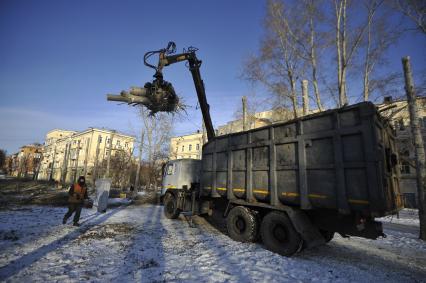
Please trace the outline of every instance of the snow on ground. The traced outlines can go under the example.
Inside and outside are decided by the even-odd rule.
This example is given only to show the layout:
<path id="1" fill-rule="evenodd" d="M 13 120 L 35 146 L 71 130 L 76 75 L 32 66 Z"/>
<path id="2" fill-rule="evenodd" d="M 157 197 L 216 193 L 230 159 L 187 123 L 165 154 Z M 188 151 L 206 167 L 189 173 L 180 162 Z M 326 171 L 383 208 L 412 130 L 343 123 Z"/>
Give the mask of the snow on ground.
<path id="1" fill-rule="evenodd" d="M 164 217 L 161 205 L 124 205 L 109 209 L 105 214 L 99 214 L 92 210 L 83 210 L 81 227 L 60 224 L 66 208 L 34 206 L 19 207 L 12 211 L 0 211 L 0 281 L 13 282 L 43 281 L 70 282 L 82 281 L 105 282 L 298 282 L 426 282 L 426 244 L 418 239 L 416 234 L 390 230 L 385 231 L 388 235 L 387 239 L 371 240 L 354 237 L 347 239 L 337 236 L 327 245 L 304 251 L 293 257 L 287 258 L 265 250 L 261 245 L 235 242 L 217 230 L 203 218 L 195 217 L 195 228 L 190 228 L 184 218 L 170 220 Z"/>
<path id="2" fill-rule="evenodd" d="M 388 216 L 380 218 L 377 218 L 378 221 L 389 223 L 401 224 L 411 226 L 419 226 L 418 210 L 416 209 L 404 209 L 400 211 L 398 216 L 396 215 Z"/>
<path id="3" fill-rule="evenodd" d="M 126 205 L 131 203 L 132 201 L 130 199 L 126 198 L 109 198 L 108 200 L 108 204 L 109 206 Z"/>

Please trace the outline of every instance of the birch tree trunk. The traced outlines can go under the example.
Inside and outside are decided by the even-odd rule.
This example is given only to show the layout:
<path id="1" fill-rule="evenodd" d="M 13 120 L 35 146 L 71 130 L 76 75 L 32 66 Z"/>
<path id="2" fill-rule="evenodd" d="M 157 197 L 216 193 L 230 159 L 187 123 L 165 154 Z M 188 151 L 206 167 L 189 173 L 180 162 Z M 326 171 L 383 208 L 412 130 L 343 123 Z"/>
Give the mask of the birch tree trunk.
<path id="1" fill-rule="evenodd" d="M 308 115 L 309 113 L 309 105 L 308 88 L 308 81 L 306 80 L 302 80 L 301 86 L 302 88 L 302 92 L 303 110 L 303 116 Z"/>
<path id="2" fill-rule="evenodd" d="M 293 73 L 290 71 L 289 70 L 288 75 L 290 83 L 291 91 L 291 98 L 293 113 L 295 119 L 298 118 L 297 109 L 297 98 L 296 87 L 296 83 L 294 79 Z"/>
<path id="3" fill-rule="evenodd" d="M 144 134 L 144 130 L 142 130 L 141 133 L 141 139 L 139 149 L 139 154 L 138 158 L 137 169 L 134 184 L 136 190 L 138 190 L 139 184 L 140 173 L 142 158 L 143 148 Z"/>
<path id="4" fill-rule="evenodd" d="M 317 107 L 318 106 L 319 111 L 323 111 L 324 109 L 321 102 L 318 84 L 317 77 L 317 65 L 315 47 L 315 31 L 313 21 L 313 11 L 311 11 L 310 16 L 309 22 L 310 32 L 310 58 L 312 70 L 312 80 Z M 313 5 L 313 0 L 312 0 L 310 4 L 311 5 Z"/>
<path id="5" fill-rule="evenodd" d="M 363 82 L 363 99 L 364 101 L 368 101 L 369 97 L 369 84 L 370 64 L 370 57 L 371 37 L 371 25 L 372 17 L 373 16 L 369 15 L 368 24 L 367 45 L 366 50 L 364 67 Z"/>
<path id="6" fill-rule="evenodd" d="M 342 48 L 341 46 L 342 51 L 341 80 L 340 94 L 339 94 L 341 106 L 347 104 L 346 83 L 346 73 L 348 64 L 347 51 L 347 33 L 346 29 L 347 19 L 346 15 L 347 5 L 347 1 L 343 0 L 342 5 L 342 38 L 341 37 L 342 43 Z"/>
<path id="7" fill-rule="evenodd" d="M 405 85 L 409 109 L 412 137 L 415 149 L 416 172 L 416 176 L 418 200 L 420 228 L 420 233 L 419 238 L 426 241 L 426 165 L 424 145 L 420 129 L 418 113 L 416 102 L 416 98 L 410 63 L 410 58 L 407 56 L 402 59 L 403 67 L 404 71 Z"/>
<path id="8" fill-rule="evenodd" d="M 342 48 L 340 34 L 341 36 L 341 24 L 342 10 L 342 6 L 343 2 L 337 3 L 339 1 L 335 0 L 336 25 L 336 41 L 337 65 L 338 85 L 339 105 L 340 107 L 344 105 L 343 101 L 342 82 Z"/>

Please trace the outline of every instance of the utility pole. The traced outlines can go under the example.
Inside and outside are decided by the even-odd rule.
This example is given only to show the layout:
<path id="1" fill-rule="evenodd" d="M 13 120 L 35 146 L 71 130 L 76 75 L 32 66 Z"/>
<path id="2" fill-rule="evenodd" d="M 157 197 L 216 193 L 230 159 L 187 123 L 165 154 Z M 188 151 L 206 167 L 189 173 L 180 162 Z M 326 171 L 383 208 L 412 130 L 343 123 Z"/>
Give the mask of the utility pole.
<path id="1" fill-rule="evenodd" d="M 72 169 L 70 174 L 68 173 L 71 166 L 70 165 L 71 155 L 72 139 L 70 139 L 69 142 L 67 158 L 66 165 L 64 180 L 65 184 L 67 182 L 68 176 L 69 174 L 69 180 L 71 183 L 72 179 L 71 181 L 72 175 L 71 177 Z"/>
<path id="2" fill-rule="evenodd" d="M 77 175 L 78 167 L 79 156 L 80 148 L 80 140 L 78 140 L 77 147 L 77 154 L 75 164 L 74 180 L 75 183 L 77 181 L 77 177 L 78 173 Z"/>
<path id="3" fill-rule="evenodd" d="M 107 159 L 107 165 L 106 174 L 106 178 L 109 178 L 110 176 L 110 163 L 112 151 L 113 137 L 114 139 L 115 130 L 112 130 L 112 133 L 110 139 L 109 145 L 109 149 L 107 153 L 108 154 Z"/>
<path id="4" fill-rule="evenodd" d="M 309 106 L 308 89 L 308 80 L 302 80 L 301 84 L 302 88 L 302 94 L 303 112 L 303 116 L 305 116 L 309 114 Z"/>
<path id="5" fill-rule="evenodd" d="M 68 158 L 68 154 L 70 149 L 70 144 L 68 141 L 65 146 L 65 150 L 63 158 L 62 170 L 61 175 L 61 180 L 60 180 L 63 186 L 66 180 Z"/>
<path id="6" fill-rule="evenodd" d="M 55 144 L 54 149 L 53 158 L 51 172 L 50 170 L 50 175 L 49 180 L 52 181 L 53 179 L 54 172 L 54 168 L 56 156 L 56 146 Z"/>
<path id="7" fill-rule="evenodd" d="M 99 153 L 100 149 L 99 149 L 101 141 L 102 136 L 99 135 L 97 139 L 97 143 L 96 147 L 95 158 L 94 166 L 92 174 L 93 182 L 94 185 L 97 177 L 97 173 L 98 161 Z"/>
<path id="8" fill-rule="evenodd" d="M 139 148 L 139 155 L 138 159 L 136 175 L 134 183 L 135 189 L 136 190 L 138 190 L 139 184 L 139 178 L 141 165 L 142 159 L 143 144 L 144 138 L 144 131 L 142 128 L 141 134 L 141 138 Z"/>
<path id="9" fill-rule="evenodd" d="M 86 176 L 87 172 L 88 155 L 89 153 L 89 147 L 91 139 L 89 138 L 87 138 L 86 141 L 85 157 L 84 160 L 84 174 L 82 175 Z"/>
<path id="10" fill-rule="evenodd" d="M 243 116 L 242 114 L 243 131 L 247 131 L 248 130 L 247 123 L 247 98 L 248 97 L 244 96 L 242 98 L 242 108 Z"/>
<path id="11" fill-rule="evenodd" d="M 416 176 L 418 200 L 420 228 L 420 233 L 419 238 L 426 241 L 426 165 L 424 145 L 419 123 L 418 111 L 416 103 L 416 97 L 409 56 L 402 58 L 403 69 L 404 69 L 405 86 L 410 116 L 410 121 L 412 136 L 412 140 L 414 145 L 415 151 Z"/>

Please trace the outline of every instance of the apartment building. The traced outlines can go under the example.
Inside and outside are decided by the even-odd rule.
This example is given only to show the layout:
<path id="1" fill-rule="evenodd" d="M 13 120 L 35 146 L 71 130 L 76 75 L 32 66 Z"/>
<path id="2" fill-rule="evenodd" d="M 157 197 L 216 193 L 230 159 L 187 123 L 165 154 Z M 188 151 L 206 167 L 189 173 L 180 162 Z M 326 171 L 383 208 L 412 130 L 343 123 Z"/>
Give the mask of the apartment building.
<path id="1" fill-rule="evenodd" d="M 22 146 L 18 152 L 9 156 L 6 161 L 6 168 L 7 172 L 10 176 L 28 178 L 36 178 L 38 172 L 40 168 L 40 162 L 41 160 L 43 147 L 39 144 L 30 144 Z"/>
<path id="2" fill-rule="evenodd" d="M 85 175 L 88 182 L 94 182 L 95 179 L 101 176 L 105 173 L 105 165 L 110 151 L 112 156 L 119 154 L 124 154 L 131 159 L 133 152 L 135 138 L 112 130 L 94 128 L 90 128 L 80 132 L 56 129 L 47 133 L 44 148 L 38 179 L 45 180 L 53 180 L 65 183 L 74 182 L 78 176 Z"/>
<path id="3" fill-rule="evenodd" d="M 399 152 L 401 179 L 400 185 L 404 200 L 405 206 L 408 207 L 417 207 L 417 193 L 415 163 L 414 156 L 415 156 L 413 143 L 411 137 L 410 118 L 408 108 L 408 104 L 406 100 L 399 100 L 393 101 L 390 97 L 386 97 L 382 104 L 377 104 L 378 108 L 382 110 L 381 114 L 385 117 L 389 119 L 389 121 L 394 127 L 397 140 L 397 144 Z M 426 97 L 418 97 L 416 103 L 417 103 L 419 122 L 421 129 L 423 141 L 426 141 Z"/>
<path id="4" fill-rule="evenodd" d="M 172 137 L 170 143 L 170 152 L 169 157 L 171 160 L 188 158 L 191 159 L 201 159 L 201 155 L 203 142 L 203 134 L 199 131 L 192 134 L 175 137 Z"/>

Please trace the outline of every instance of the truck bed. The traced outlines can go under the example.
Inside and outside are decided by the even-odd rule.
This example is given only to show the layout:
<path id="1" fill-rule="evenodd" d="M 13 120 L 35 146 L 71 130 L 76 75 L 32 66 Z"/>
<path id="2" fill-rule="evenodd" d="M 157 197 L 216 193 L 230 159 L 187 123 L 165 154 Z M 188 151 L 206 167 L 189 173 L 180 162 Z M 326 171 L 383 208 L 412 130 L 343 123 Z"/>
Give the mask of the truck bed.
<path id="1" fill-rule="evenodd" d="M 216 137 L 203 146 L 201 190 L 203 196 L 227 198 L 231 200 L 245 201 L 249 205 L 266 204 L 278 208 L 285 206 L 295 206 L 305 210 L 322 209 L 335 210 L 342 214 L 351 214 L 356 212 L 364 216 L 378 217 L 393 213 L 402 207 L 399 185 L 399 168 L 396 163 L 397 153 L 392 129 L 381 117 L 372 103 L 365 102 L 359 104 L 306 116 L 290 121 L 248 131 Z"/>

